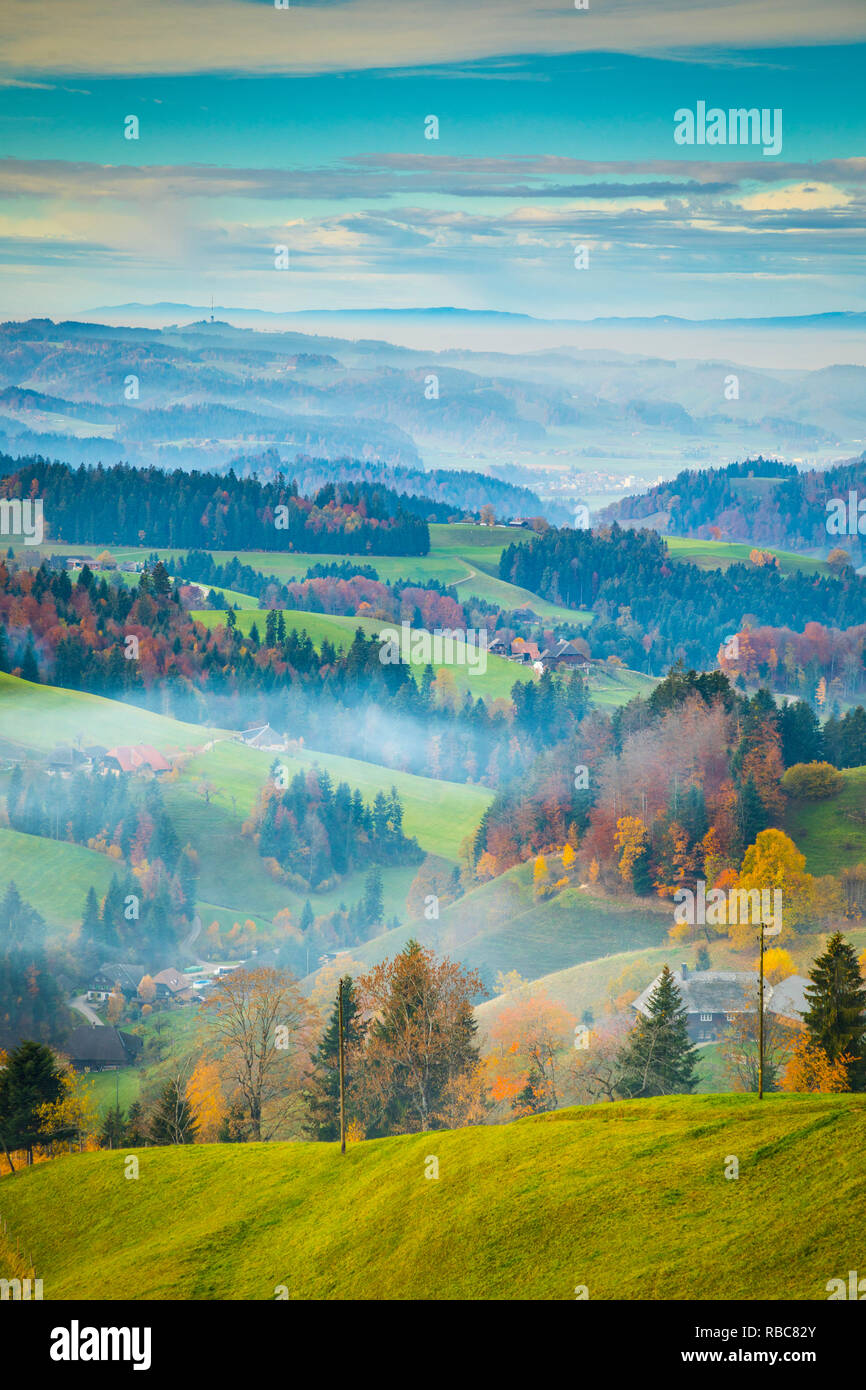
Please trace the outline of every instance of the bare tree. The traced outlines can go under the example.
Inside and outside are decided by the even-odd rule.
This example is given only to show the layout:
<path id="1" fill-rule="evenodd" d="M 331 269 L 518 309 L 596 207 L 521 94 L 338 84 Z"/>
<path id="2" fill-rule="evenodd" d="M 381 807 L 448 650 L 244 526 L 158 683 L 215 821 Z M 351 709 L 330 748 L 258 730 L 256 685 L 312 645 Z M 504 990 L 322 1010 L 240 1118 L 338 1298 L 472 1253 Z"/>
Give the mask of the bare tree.
<path id="1" fill-rule="evenodd" d="M 316 1017 L 293 975 L 264 967 L 249 971 L 237 969 L 223 979 L 207 1000 L 203 1011 L 215 1048 L 218 1063 L 238 1089 L 249 1117 L 252 1140 L 269 1139 L 285 1114 L 309 1057 Z"/>

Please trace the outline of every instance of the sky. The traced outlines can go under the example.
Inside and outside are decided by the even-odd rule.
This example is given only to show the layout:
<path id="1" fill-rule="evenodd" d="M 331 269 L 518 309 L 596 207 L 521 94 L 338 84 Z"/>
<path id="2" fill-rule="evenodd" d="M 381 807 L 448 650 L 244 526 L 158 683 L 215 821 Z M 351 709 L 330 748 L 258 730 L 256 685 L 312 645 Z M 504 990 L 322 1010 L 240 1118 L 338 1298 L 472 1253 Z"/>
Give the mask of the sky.
<path id="1" fill-rule="evenodd" d="M 273 0 L 64 0 L 59 6 L 4 0 L 0 22 L 0 317 L 67 317 L 104 305 L 173 301 L 286 311 L 453 306 L 574 319 L 611 316 L 743 317 L 866 309 L 866 100 L 866 4 L 859 0 L 592 0 L 580 11 L 571 0 L 317 0 L 278 9 Z M 755 108 L 771 115 L 782 138 L 777 155 L 756 144 L 677 144 L 675 112 L 699 108 Z"/>

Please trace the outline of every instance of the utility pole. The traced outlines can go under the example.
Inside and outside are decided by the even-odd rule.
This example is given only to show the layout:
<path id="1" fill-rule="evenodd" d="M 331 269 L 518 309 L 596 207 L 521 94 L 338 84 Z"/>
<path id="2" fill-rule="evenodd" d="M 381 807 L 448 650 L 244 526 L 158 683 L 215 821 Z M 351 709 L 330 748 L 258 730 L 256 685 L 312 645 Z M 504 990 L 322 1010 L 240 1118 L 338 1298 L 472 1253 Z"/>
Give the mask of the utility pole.
<path id="1" fill-rule="evenodd" d="M 758 1084 L 758 1100 L 763 1099 L 764 1059 L 764 933 L 765 925 L 762 917 L 760 928 L 759 992 L 759 1061 Z"/>
<path id="2" fill-rule="evenodd" d="M 759 1042 L 758 1100 L 763 1099 L 764 1063 L 764 942 L 765 934 L 773 936 L 781 933 L 781 922 L 768 927 L 762 916 L 760 926 L 759 994 L 759 1018 L 758 1022 Z"/>
<path id="3" fill-rule="evenodd" d="M 341 976 L 339 981 L 338 998 L 339 1044 L 339 1080 L 340 1102 L 340 1122 L 341 1154 L 345 1154 L 346 1143 L 345 1132 L 345 1080 L 344 1047 L 343 1002 L 343 977 Z"/>

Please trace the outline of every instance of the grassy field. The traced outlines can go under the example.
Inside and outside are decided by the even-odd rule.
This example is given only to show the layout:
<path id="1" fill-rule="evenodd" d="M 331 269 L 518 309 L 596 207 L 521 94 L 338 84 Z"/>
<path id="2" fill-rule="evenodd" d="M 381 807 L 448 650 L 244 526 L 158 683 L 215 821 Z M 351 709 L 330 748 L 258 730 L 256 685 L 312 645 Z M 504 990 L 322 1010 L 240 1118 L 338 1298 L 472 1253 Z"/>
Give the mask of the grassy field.
<path id="1" fill-rule="evenodd" d="M 44 917 L 50 930 L 57 927 L 70 928 L 80 924 L 88 887 L 92 885 L 99 897 L 107 890 L 112 874 L 123 868 L 103 855 L 77 845 L 21 833 L 0 825 L 0 896 L 10 881 L 15 881 L 24 898 Z"/>
<path id="2" fill-rule="evenodd" d="M 354 558 L 359 562 L 373 565 L 382 580 L 388 582 L 403 579 L 416 582 L 432 579 L 462 587 L 466 595 L 476 595 L 504 609 L 530 608 L 543 621 L 579 626 L 591 621 L 592 613 L 569 609 L 550 603 L 529 591 L 498 579 L 498 564 L 502 550 L 511 543 L 532 543 L 530 531 L 505 527 L 487 527 L 471 524 L 435 524 L 430 526 L 431 547 L 427 556 L 372 557 L 280 551 L 211 551 L 216 563 L 225 563 L 235 557 L 265 575 L 273 575 L 283 582 L 302 578 L 311 565 Z M 41 549 L 56 554 L 98 555 L 106 546 L 71 546 L 48 543 Z M 118 560 L 146 560 L 150 548 L 111 548 L 112 557 Z"/>
<path id="3" fill-rule="evenodd" d="M 291 754 L 279 754 L 279 761 L 288 768 L 289 776 L 317 765 L 329 772 L 334 782 L 345 781 L 362 792 L 365 800 L 371 800 L 380 789 L 386 792 L 396 786 L 404 805 L 404 827 L 407 835 L 416 836 L 425 851 L 456 861 L 463 837 L 475 830 L 494 793 L 478 786 L 427 779 L 351 758 L 309 750 L 301 750 Z M 231 813 L 237 826 L 246 818 L 266 778 L 275 755 L 225 741 L 191 759 L 178 783 L 166 785 L 165 794 L 170 810 L 179 802 L 202 804 L 194 785 L 204 777 L 222 789 L 224 799 L 234 797 L 237 810 Z"/>
<path id="4" fill-rule="evenodd" d="M 6 753 L 43 752 L 59 741 L 81 739 L 82 744 L 146 741 L 167 751 L 181 749 L 192 755 L 161 787 L 182 845 L 190 844 L 198 854 L 199 912 L 206 926 L 215 919 L 227 926 L 247 918 L 266 926 L 277 912 L 288 906 L 297 921 L 307 896 L 269 877 L 252 839 L 241 835 L 241 827 L 267 778 L 273 755 L 230 742 L 226 732 L 187 724 L 100 697 L 38 685 L 0 674 L 3 744 Z M 422 849 L 453 864 L 458 859 L 461 840 L 475 829 L 493 794 L 487 789 L 414 776 L 369 763 L 305 750 L 281 759 L 293 772 L 317 765 L 328 769 L 334 781 L 346 780 L 370 802 L 378 791 L 396 786 L 404 802 L 406 833 L 417 837 Z M 0 826 L 0 890 L 11 878 L 52 926 L 68 928 L 79 923 L 87 888 L 92 884 L 99 896 L 106 890 L 112 872 L 124 866 L 76 845 L 23 835 Z M 386 918 L 405 917 L 406 894 L 418 866 L 383 867 L 382 874 Z M 360 900 L 366 873 L 357 870 L 326 893 L 310 894 L 313 910 L 320 915 Z M 204 780 L 214 788 L 209 804 L 200 790 Z M 223 740 L 203 752 L 212 738 Z M 8 775 L 0 775 L 1 792 Z"/>
<path id="5" fill-rule="evenodd" d="M 283 610 L 287 630 L 305 631 L 318 650 L 326 639 L 338 649 L 348 650 L 359 626 L 367 637 L 378 635 L 383 628 L 401 625 L 385 623 L 378 619 L 314 613 L 298 610 Z M 446 669 L 453 673 L 457 689 L 461 695 L 467 690 L 475 697 L 490 699 L 500 698 L 508 699 L 515 682 L 534 679 L 532 670 L 488 652 L 486 659 L 486 670 L 469 673 L 467 666 L 453 663 L 432 663 L 435 671 Z M 246 635 L 256 623 L 260 638 L 264 638 L 267 610 L 251 609 L 236 615 L 237 629 Z M 225 614 L 214 610 L 196 610 L 190 615 L 211 629 L 225 625 Z M 412 662 L 412 669 L 416 680 L 420 680 L 425 662 Z"/>
<path id="6" fill-rule="evenodd" d="M 844 770 L 845 785 L 839 795 L 825 801 L 789 800 L 783 827 L 806 856 L 808 871 L 817 874 L 838 874 L 843 868 L 866 862 L 866 766 Z"/>
<path id="7" fill-rule="evenodd" d="M 122 744 L 148 743 L 163 751 L 192 749 L 200 746 L 215 732 L 128 704 L 91 694 L 27 682 L 8 674 L 0 673 L 0 729 L 5 744 L 47 752 L 59 743 L 97 744 L 107 747 Z"/>
<path id="8" fill-rule="evenodd" d="M 292 1300 L 573 1300 L 581 1286 L 592 1300 L 737 1299 L 826 1300 L 827 1282 L 862 1264 L 866 1200 L 861 1157 L 866 1141 L 866 1098 L 850 1095 L 692 1096 L 574 1108 L 513 1123 L 352 1144 L 342 1159 L 335 1144 L 194 1145 L 140 1150 L 140 1180 L 124 1178 L 124 1153 L 106 1151 L 63 1157 L 0 1180 L 0 1210 L 33 1257 L 46 1299 L 273 1300 L 283 1288 Z M 739 1180 L 724 1177 L 730 1154 L 739 1158 Z M 424 1179 L 429 1155 L 438 1158 L 438 1180 Z"/>
<path id="9" fill-rule="evenodd" d="M 751 544 L 665 536 L 664 539 L 674 560 L 691 562 L 701 568 L 725 568 L 736 563 L 748 563 L 751 550 L 755 548 L 768 551 L 778 558 L 780 571 L 787 574 L 799 569 L 807 573 L 828 574 L 829 570 L 825 561 L 770 547 L 762 546 L 755 547 Z"/>

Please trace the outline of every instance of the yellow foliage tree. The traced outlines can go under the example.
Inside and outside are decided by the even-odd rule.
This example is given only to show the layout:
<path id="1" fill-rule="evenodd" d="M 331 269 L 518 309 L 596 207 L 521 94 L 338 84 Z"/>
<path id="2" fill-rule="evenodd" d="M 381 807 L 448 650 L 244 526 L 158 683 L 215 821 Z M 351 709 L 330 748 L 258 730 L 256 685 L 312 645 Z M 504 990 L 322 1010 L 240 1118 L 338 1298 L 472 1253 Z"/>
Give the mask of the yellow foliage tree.
<path id="1" fill-rule="evenodd" d="M 764 951 L 764 967 L 765 979 L 772 984 L 778 983 L 795 973 L 795 966 L 792 958 L 787 950 L 775 947 Z M 755 969 L 759 969 L 759 961 L 756 957 L 755 964 Z"/>
<path id="2" fill-rule="evenodd" d="M 480 857 L 476 869 L 476 874 L 479 879 L 488 879 L 496 876 L 496 858 L 489 851 L 485 851 Z"/>
<path id="3" fill-rule="evenodd" d="M 225 1110 L 225 1105 L 222 1093 L 219 1069 L 216 1063 L 202 1058 L 196 1066 L 188 1084 L 187 1093 L 198 1123 L 196 1138 L 198 1142 L 216 1142 Z"/>
<path id="4" fill-rule="evenodd" d="M 562 853 L 562 864 L 564 869 L 568 870 L 572 869 L 576 859 L 575 849 L 571 844 L 567 842 Z"/>
<path id="5" fill-rule="evenodd" d="M 149 974 L 145 974 L 142 978 L 139 984 L 138 989 L 139 998 L 146 1003 L 152 1004 L 156 996 L 156 987 L 152 978 Z"/>
<path id="6" fill-rule="evenodd" d="M 537 884 L 546 878 L 548 871 L 547 864 L 544 855 L 540 854 L 536 858 L 534 863 L 533 876 L 534 882 Z"/>
<path id="7" fill-rule="evenodd" d="M 623 817 L 618 819 L 614 839 L 615 848 L 620 852 L 619 873 L 623 883 L 632 884 L 634 866 L 647 842 L 648 834 L 646 825 L 640 817 Z"/>
<path id="8" fill-rule="evenodd" d="M 782 896 L 782 931 L 775 941 L 780 945 L 797 930 L 810 922 L 814 912 L 815 878 L 805 871 L 805 856 L 799 851 L 791 838 L 778 828 L 760 831 L 754 843 L 746 851 L 736 886 L 738 890 L 761 893 L 780 891 Z M 758 921 L 729 924 L 729 936 L 736 950 L 754 947 Z"/>
<path id="9" fill-rule="evenodd" d="M 781 1082 L 781 1090 L 791 1092 L 839 1093 L 849 1090 L 847 1067 L 853 1059 L 844 1053 L 833 1062 L 821 1047 L 811 1041 L 807 1034 L 803 1034 L 797 1041 Z"/>

